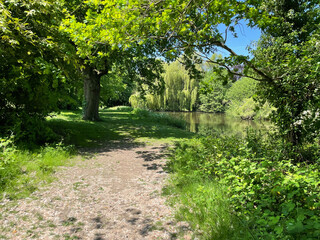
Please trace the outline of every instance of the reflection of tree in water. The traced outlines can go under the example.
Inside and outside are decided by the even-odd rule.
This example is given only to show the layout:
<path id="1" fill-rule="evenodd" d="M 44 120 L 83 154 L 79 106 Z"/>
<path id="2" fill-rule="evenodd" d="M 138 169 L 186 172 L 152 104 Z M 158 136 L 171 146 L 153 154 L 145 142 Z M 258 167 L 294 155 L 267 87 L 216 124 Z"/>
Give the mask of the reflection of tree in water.
<path id="1" fill-rule="evenodd" d="M 261 122 L 246 120 L 242 120 L 238 118 L 233 117 L 229 117 L 224 114 L 205 113 L 193 112 L 174 112 L 172 113 L 168 113 L 172 115 L 183 118 L 188 124 L 188 130 L 192 132 L 197 132 L 203 135 L 222 134 L 226 134 L 230 135 L 239 134 L 241 135 L 246 132 L 246 128 L 250 127 L 254 129 L 259 130 L 267 129 L 269 122 Z"/>

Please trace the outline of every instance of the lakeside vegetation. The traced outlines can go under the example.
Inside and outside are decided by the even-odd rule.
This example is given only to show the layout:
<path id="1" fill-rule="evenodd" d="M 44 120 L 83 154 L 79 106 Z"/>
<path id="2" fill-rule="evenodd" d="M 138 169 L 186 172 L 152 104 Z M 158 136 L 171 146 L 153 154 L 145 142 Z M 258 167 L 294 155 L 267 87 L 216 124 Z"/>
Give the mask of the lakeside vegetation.
<path id="1" fill-rule="evenodd" d="M 276 128 L 265 135 L 248 131 L 246 136 L 226 136 L 203 131 L 206 135 L 176 144 L 167 168 L 172 172 L 172 181 L 165 190 L 178 209 L 178 217 L 189 222 L 198 238 L 207 239 L 295 239 L 299 240 L 320 239 L 319 167 L 320 155 L 320 81 L 320 10 L 318 0 L 261 1 L 241 0 L 198 1 L 176 0 L 145 1 L 135 0 L 83 1 L 48 0 L 0 1 L 0 190 L 7 199 L 19 198 L 35 190 L 39 184 L 49 181 L 51 173 L 59 166 L 72 162 L 73 149 L 99 148 L 115 140 L 133 139 L 139 144 L 155 141 L 172 141 L 189 138 L 194 135 L 176 127 L 184 128 L 184 123 L 161 114 L 156 114 L 146 110 L 223 112 L 245 119 L 270 119 Z M 238 55 L 227 43 L 228 35 L 237 36 L 236 29 L 242 24 L 260 29 L 262 35 L 258 42 L 249 48 L 250 56 Z M 145 109 L 132 109 L 127 107 L 99 110 L 118 104 L 130 104 Z M 228 52 L 223 58 L 215 55 L 218 49 Z M 220 26 L 225 25 L 225 31 L 221 31 Z"/>
<path id="2" fill-rule="evenodd" d="M 198 78 L 189 76 L 188 72 L 179 61 L 165 65 L 164 80 L 165 83 L 163 91 L 159 93 L 149 92 L 146 88 L 141 93 L 136 90 L 130 97 L 129 101 L 131 105 L 136 108 L 148 109 L 154 111 L 182 111 L 186 112 L 199 111 L 209 113 L 225 113 L 230 116 L 248 120 L 267 120 L 276 109 L 268 103 L 260 104 L 253 99 L 257 91 L 257 83 L 255 80 L 248 78 L 229 79 L 227 83 L 223 83 L 220 76 L 215 73 L 214 65 L 206 64 L 202 66 L 198 65 L 200 76 Z M 221 58 L 221 55 L 215 56 L 214 54 L 213 58 Z M 224 72 L 225 76 L 228 73 Z"/>
<path id="3" fill-rule="evenodd" d="M 213 136 L 196 138 L 176 145 L 169 163 L 169 168 L 173 175 L 170 183 L 165 191 L 169 196 L 172 206 L 178 206 L 177 213 L 178 219 L 189 222 L 200 239 L 318 239 L 320 234 L 320 223 L 319 162 L 320 151 L 317 144 L 304 146 L 303 151 L 305 162 L 297 162 L 295 154 L 303 154 L 290 152 L 291 148 L 278 138 L 270 136 L 264 136 L 256 132 L 248 131 L 246 136 L 242 138 L 238 136 Z"/>
<path id="4" fill-rule="evenodd" d="M 259 134 L 258 132 L 248 131 L 245 137 L 221 135 L 198 136 L 184 131 L 185 123 L 178 119 L 144 110 L 125 107 L 116 107 L 101 111 L 102 121 L 94 123 L 83 121 L 78 111 L 65 111 L 48 120 L 48 125 L 65 144 L 47 146 L 33 150 L 22 150 L 14 146 L 11 139 L 1 139 L 1 157 L 5 159 L 1 167 L 1 192 L 3 197 L 14 199 L 27 196 L 41 185 L 52 181 L 51 175 L 60 166 L 71 164 L 70 158 L 75 156 L 75 148 L 87 149 L 101 147 L 115 140 L 133 141 L 133 144 L 143 144 L 154 141 L 166 143 L 177 142 L 167 166 L 172 175 L 164 191 L 176 212 L 177 219 L 189 222 L 194 231 L 195 236 L 206 239 L 316 239 L 320 232 L 319 217 L 319 209 L 320 195 L 318 191 L 319 173 L 319 149 L 316 144 L 305 146 L 303 153 L 308 162 L 304 163 L 295 162 L 296 157 L 281 140 Z"/>

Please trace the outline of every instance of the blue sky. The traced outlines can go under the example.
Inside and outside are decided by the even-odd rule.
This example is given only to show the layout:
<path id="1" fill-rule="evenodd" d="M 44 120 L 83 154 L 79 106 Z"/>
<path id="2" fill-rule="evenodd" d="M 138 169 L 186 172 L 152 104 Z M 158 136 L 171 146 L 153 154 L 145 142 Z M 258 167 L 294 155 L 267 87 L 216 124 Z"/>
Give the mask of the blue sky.
<path id="1" fill-rule="evenodd" d="M 246 49 L 247 46 L 251 44 L 252 41 L 256 41 L 260 38 L 261 34 L 260 30 L 256 28 L 250 28 L 244 23 L 246 22 L 242 22 L 234 28 L 238 36 L 238 38 L 234 38 L 229 31 L 228 35 L 226 45 L 235 51 L 237 54 L 242 55 L 249 55 L 248 51 Z M 217 28 L 222 32 L 225 33 L 225 26 L 221 25 Z M 224 55 L 226 54 L 226 51 L 219 50 L 217 53 Z"/>

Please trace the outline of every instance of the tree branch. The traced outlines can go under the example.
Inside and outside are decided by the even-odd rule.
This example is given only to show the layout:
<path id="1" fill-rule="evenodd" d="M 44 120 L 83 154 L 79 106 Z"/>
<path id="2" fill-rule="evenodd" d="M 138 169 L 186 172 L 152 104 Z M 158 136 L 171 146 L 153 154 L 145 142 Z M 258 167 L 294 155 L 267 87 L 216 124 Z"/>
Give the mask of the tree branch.
<path id="1" fill-rule="evenodd" d="M 218 65 L 224 68 L 230 73 L 234 75 L 236 75 L 242 77 L 247 77 L 253 79 L 257 81 L 263 82 L 264 80 L 265 79 L 258 78 L 248 75 L 243 74 L 238 72 L 233 71 L 230 66 L 227 65 L 217 61 L 215 61 L 206 56 L 199 53 L 197 53 L 195 54 L 199 56 L 199 57 L 207 59 L 207 62 L 213 63 Z"/>

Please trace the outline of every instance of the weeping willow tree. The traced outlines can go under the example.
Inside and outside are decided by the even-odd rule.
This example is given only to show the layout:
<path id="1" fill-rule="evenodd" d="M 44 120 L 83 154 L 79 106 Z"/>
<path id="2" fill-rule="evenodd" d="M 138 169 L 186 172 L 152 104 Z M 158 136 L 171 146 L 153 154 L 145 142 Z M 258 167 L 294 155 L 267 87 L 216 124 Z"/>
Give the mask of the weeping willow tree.
<path id="1" fill-rule="evenodd" d="M 199 81 L 189 76 L 188 72 L 180 62 L 176 61 L 172 63 L 164 65 L 165 72 L 164 75 L 165 88 L 163 92 L 159 94 L 146 93 L 145 97 L 142 97 L 138 91 L 130 97 L 130 102 L 133 107 L 147 108 L 151 110 L 181 111 L 193 111 L 197 109 L 198 99 L 198 95 Z"/>

